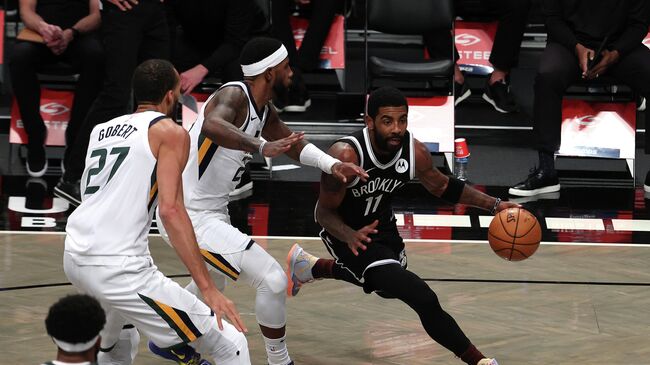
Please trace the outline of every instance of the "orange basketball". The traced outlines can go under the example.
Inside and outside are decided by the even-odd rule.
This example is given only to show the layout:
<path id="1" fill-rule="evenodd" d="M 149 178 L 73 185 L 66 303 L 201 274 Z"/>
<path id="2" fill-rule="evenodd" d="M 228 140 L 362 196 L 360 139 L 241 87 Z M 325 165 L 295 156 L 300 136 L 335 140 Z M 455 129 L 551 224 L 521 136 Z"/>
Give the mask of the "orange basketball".
<path id="1" fill-rule="evenodd" d="M 488 232 L 488 240 L 492 249 L 496 254 L 505 259 L 511 261 L 520 261 L 529 257 L 535 253 L 539 246 L 541 239 L 541 227 L 535 216 L 523 208 L 509 208 L 501 211 L 491 221 Z"/>

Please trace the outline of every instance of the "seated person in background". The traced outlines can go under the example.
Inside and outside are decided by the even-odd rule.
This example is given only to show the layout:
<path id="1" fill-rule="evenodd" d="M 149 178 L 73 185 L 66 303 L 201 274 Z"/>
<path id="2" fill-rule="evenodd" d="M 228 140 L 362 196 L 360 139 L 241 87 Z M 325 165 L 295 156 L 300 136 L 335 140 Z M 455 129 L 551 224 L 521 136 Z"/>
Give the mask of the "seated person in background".
<path id="1" fill-rule="evenodd" d="M 100 332 L 106 323 L 105 313 L 98 301 L 91 296 L 78 294 L 65 296 L 51 306 L 45 321 L 47 333 L 58 347 L 55 363 L 54 361 L 44 363 L 43 365 L 70 364 L 78 364 L 83 365 L 96 364 L 98 352 L 100 348 Z"/>
<path id="2" fill-rule="evenodd" d="M 274 105 L 279 112 L 305 112 L 311 104 L 309 94 L 303 79 L 302 74 L 313 70 L 318 67 L 321 50 L 330 30 L 336 12 L 342 8 L 342 0 L 273 0 L 271 13 L 273 37 L 281 41 L 288 50 L 291 68 L 294 74 L 292 84 L 287 94 L 278 95 L 274 101 Z M 297 50 L 289 17 L 296 7 L 310 11 L 309 26 L 304 36 L 300 49 Z"/>
<path id="3" fill-rule="evenodd" d="M 32 37 L 33 41 L 18 40 L 13 49 L 10 57 L 9 68 L 13 89 L 26 133 L 28 137 L 27 170 L 30 176 L 37 177 L 44 175 L 48 167 L 44 146 L 47 130 L 40 113 L 40 86 L 37 75 L 42 66 L 64 62 L 69 63 L 79 75 L 74 100 L 66 133 L 66 142 L 74 141 L 78 130 L 101 87 L 103 71 L 103 49 L 100 42 L 93 33 L 100 25 L 99 4 L 97 0 L 20 0 L 19 5 L 21 18 L 27 29 L 38 34 Z M 63 163 L 66 164 L 69 154 L 67 148 Z"/>
<path id="4" fill-rule="evenodd" d="M 650 94 L 650 50 L 641 43 L 648 32 L 647 13 L 650 7 L 647 0 L 603 0 L 599 1 L 579 0 L 543 0 L 543 11 L 545 15 L 548 35 L 548 42 L 540 61 L 534 87 L 534 99 L 533 132 L 536 139 L 539 158 L 539 167 L 522 182 L 509 189 L 509 193 L 518 196 L 531 196 L 543 193 L 559 191 L 560 186 L 554 164 L 554 154 L 560 146 L 563 96 L 569 86 L 580 79 L 595 79 L 603 75 L 607 75 L 628 85 L 638 94 L 647 98 Z M 588 62 L 599 55 L 594 54 L 607 37 L 600 61 L 589 69 Z"/>
<path id="5" fill-rule="evenodd" d="M 254 0 L 166 0 L 170 13 L 170 30 L 172 34 L 172 62 L 179 71 L 181 79 L 181 91 L 186 94 L 190 92 L 209 75 L 218 75 L 223 83 L 242 79 L 243 76 L 239 62 L 239 55 L 245 43 L 254 36 L 264 32 L 268 26 L 268 22 L 261 9 Z"/>
<path id="6" fill-rule="evenodd" d="M 509 76 L 511 69 L 517 66 L 519 54 L 530 6 L 530 0 L 481 0 L 488 9 L 496 8 L 500 14 L 498 26 L 489 60 L 495 69 L 487 80 L 484 93 L 482 97 L 498 111 L 502 113 L 511 113 L 517 111 L 517 105 L 510 91 Z M 452 36 L 446 32 L 437 33 L 424 35 L 424 42 L 429 54 L 435 57 L 443 57 L 449 54 L 449 50 L 454 47 L 454 60 L 458 63 L 459 56 L 458 52 L 452 44 Z M 455 91 L 455 106 L 471 95 L 471 91 L 465 82 L 464 75 L 456 62 L 454 71 Z M 462 10 L 457 6 L 458 13 L 462 14 Z"/>

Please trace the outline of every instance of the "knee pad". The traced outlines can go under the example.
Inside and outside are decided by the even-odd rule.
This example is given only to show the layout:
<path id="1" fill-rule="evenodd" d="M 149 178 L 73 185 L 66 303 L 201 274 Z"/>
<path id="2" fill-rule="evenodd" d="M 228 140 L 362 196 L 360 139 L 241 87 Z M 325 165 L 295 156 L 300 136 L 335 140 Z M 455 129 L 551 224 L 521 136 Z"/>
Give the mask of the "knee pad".
<path id="1" fill-rule="evenodd" d="M 265 289 L 269 292 L 275 294 L 280 294 L 284 295 L 286 291 L 288 283 L 288 280 L 285 273 L 277 262 L 274 262 L 265 274 L 259 287 L 260 290 Z"/>

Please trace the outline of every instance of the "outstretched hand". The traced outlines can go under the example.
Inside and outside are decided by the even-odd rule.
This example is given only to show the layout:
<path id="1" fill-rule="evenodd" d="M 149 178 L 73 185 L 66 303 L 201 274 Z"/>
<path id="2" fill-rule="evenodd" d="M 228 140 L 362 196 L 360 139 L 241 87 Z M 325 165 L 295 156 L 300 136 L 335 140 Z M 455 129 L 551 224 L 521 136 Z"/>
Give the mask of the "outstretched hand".
<path id="1" fill-rule="evenodd" d="M 265 142 L 260 152 L 265 157 L 275 157 L 286 152 L 294 145 L 304 139 L 304 132 L 300 132 L 296 133 L 294 132 L 288 136 L 284 138 L 273 141 L 269 141 Z"/>
<path id="2" fill-rule="evenodd" d="M 222 317 L 225 315 L 237 330 L 245 333 L 248 331 L 239 314 L 233 302 L 222 294 L 222 293 L 216 290 L 213 290 L 207 293 L 203 293 L 205 303 L 212 309 L 216 316 L 219 329 L 223 331 Z"/>
<path id="3" fill-rule="evenodd" d="M 332 175 L 343 183 L 347 183 L 347 176 L 358 176 L 361 180 L 361 181 L 365 182 L 369 176 L 364 169 L 357 165 L 353 163 L 345 162 L 336 162 L 332 167 Z"/>
<path id="4" fill-rule="evenodd" d="M 521 208 L 523 207 L 519 204 L 513 202 L 505 201 L 501 201 L 497 207 L 495 214 L 503 210 L 511 208 Z"/>
<path id="5" fill-rule="evenodd" d="M 363 227 L 354 233 L 352 237 L 347 241 L 348 246 L 355 256 L 359 256 L 359 249 L 366 251 L 365 250 L 367 249 L 366 244 L 371 242 L 373 240 L 367 235 L 371 234 L 375 234 L 378 232 L 376 228 L 379 222 L 380 221 L 376 220 L 368 225 Z"/>

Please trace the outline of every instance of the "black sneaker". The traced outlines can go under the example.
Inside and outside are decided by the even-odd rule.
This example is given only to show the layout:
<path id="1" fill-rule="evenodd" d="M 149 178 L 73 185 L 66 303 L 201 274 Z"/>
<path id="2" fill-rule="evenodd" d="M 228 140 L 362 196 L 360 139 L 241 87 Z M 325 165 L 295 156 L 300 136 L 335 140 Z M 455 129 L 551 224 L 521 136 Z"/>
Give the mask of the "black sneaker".
<path id="1" fill-rule="evenodd" d="M 46 158 L 46 154 L 44 146 L 31 146 L 28 147 L 26 163 L 26 169 L 30 177 L 38 178 L 44 175 L 48 167 L 48 162 Z"/>
<path id="2" fill-rule="evenodd" d="M 646 98 L 641 96 L 638 96 L 637 99 L 637 110 L 641 112 L 645 111 L 646 109 Z"/>
<path id="3" fill-rule="evenodd" d="M 229 196 L 231 201 L 245 198 L 252 195 L 253 182 L 250 176 L 250 173 L 247 169 L 242 175 L 240 180 L 234 190 L 229 193 Z"/>
<path id="4" fill-rule="evenodd" d="M 71 182 L 67 181 L 62 177 L 57 184 L 54 189 L 54 195 L 60 198 L 64 199 L 74 206 L 78 206 L 81 204 L 80 183 L 79 181 Z"/>
<path id="5" fill-rule="evenodd" d="M 517 111 L 518 109 L 517 105 L 510 91 L 510 86 L 504 81 L 498 81 L 491 85 L 489 83 L 489 77 L 488 77 L 484 93 L 482 96 L 484 100 L 491 104 L 498 112 L 505 113 L 512 113 Z"/>
<path id="6" fill-rule="evenodd" d="M 455 82 L 454 83 L 454 105 L 457 106 L 463 101 L 467 99 L 471 94 L 471 90 L 466 81 L 462 84 Z"/>
<path id="7" fill-rule="evenodd" d="M 295 89 L 291 88 L 289 92 L 289 97 L 288 104 L 284 107 L 283 111 L 286 112 L 299 113 L 306 112 L 311 105 L 311 101 L 307 89 L 305 88 L 300 89 L 296 88 Z"/>
<path id="8" fill-rule="evenodd" d="M 556 192 L 560 190 L 560 186 L 556 170 L 548 171 L 537 169 L 530 174 L 526 180 L 517 184 L 509 189 L 509 194 L 517 196 L 530 196 L 547 193 Z"/>

